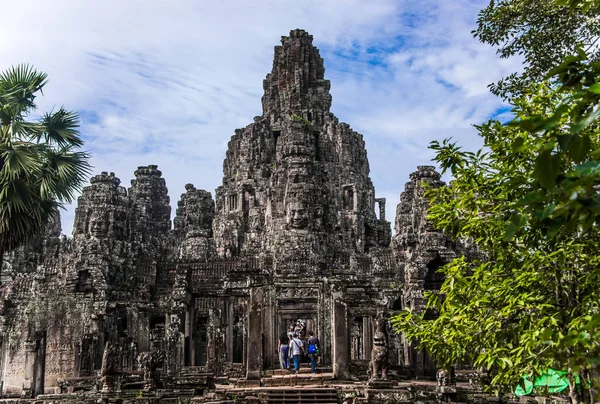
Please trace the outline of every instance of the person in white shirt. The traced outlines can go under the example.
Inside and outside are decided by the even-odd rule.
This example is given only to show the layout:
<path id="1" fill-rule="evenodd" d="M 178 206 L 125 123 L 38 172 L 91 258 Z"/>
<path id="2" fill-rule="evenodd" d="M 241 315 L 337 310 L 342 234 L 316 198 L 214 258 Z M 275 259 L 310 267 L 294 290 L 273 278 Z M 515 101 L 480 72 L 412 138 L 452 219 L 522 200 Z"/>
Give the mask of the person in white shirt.
<path id="1" fill-rule="evenodd" d="M 297 333 L 290 341 L 289 347 L 289 351 L 292 354 L 294 363 L 295 370 L 295 374 L 299 373 L 301 359 L 304 354 L 304 349 L 302 340 L 299 339 Z"/>

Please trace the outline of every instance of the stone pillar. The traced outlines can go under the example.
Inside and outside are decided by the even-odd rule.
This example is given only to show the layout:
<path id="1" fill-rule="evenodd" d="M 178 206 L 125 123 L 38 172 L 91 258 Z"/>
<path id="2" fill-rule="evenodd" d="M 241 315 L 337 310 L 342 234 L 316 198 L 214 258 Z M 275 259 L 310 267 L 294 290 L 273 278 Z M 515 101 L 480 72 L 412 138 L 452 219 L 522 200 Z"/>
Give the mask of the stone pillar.
<path id="1" fill-rule="evenodd" d="M 24 392 L 27 391 L 32 392 L 34 387 L 34 375 L 35 369 L 36 349 L 36 345 L 37 345 L 35 340 L 27 340 L 24 344 L 25 355 L 24 372 L 24 377 L 23 388 Z"/>
<path id="2" fill-rule="evenodd" d="M 226 323 L 227 325 L 225 338 L 226 352 L 226 362 L 233 362 L 233 331 L 235 324 L 234 325 L 233 307 L 233 303 L 230 301 L 226 301 Z"/>
<path id="3" fill-rule="evenodd" d="M 150 317 L 147 313 L 141 312 L 137 312 L 135 316 L 133 316 L 132 321 L 132 329 L 143 329 L 147 328 L 150 329 Z M 150 351 L 150 333 L 135 333 L 134 337 L 138 345 L 138 352 L 145 352 Z"/>
<path id="4" fill-rule="evenodd" d="M 188 341 L 187 354 L 189 358 L 189 364 L 192 366 L 197 365 L 195 362 L 195 351 L 194 330 L 195 320 L 194 306 L 195 302 L 193 299 L 185 313 L 185 336 Z"/>
<path id="5" fill-rule="evenodd" d="M 207 358 L 206 365 L 210 372 L 218 373 L 221 365 L 220 354 L 220 344 L 222 339 L 221 332 L 221 309 L 210 309 L 207 327 L 207 348 L 206 350 Z"/>
<path id="6" fill-rule="evenodd" d="M 185 349 L 184 336 L 182 332 L 182 326 L 181 315 L 176 313 L 169 313 L 166 317 L 166 327 L 167 359 L 167 370 L 168 374 L 174 374 L 179 371 L 179 370 L 184 363 L 185 358 L 184 347 Z"/>
<path id="7" fill-rule="evenodd" d="M 264 324 L 263 334 L 264 338 L 263 352 L 267 354 L 264 357 L 264 364 L 265 368 L 272 368 L 277 365 L 279 367 L 278 360 L 276 362 L 274 354 L 276 351 L 277 344 L 275 338 L 277 338 L 279 334 L 274 331 L 275 325 L 275 319 L 272 300 L 273 294 L 271 288 L 265 288 L 268 294 L 265 298 L 264 314 L 263 318 Z"/>
<path id="8" fill-rule="evenodd" d="M 321 355 L 322 363 L 327 365 L 331 364 L 331 348 L 333 339 L 332 326 L 333 316 L 331 315 L 332 299 L 332 294 L 323 292 L 319 294 L 318 315 L 318 336 L 322 344 Z"/>
<path id="9" fill-rule="evenodd" d="M 343 302 L 336 300 L 333 304 L 333 336 L 333 373 L 337 379 L 349 379 L 350 375 L 349 370 L 349 348 L 350 344 L 348 328 L 348 322 L 347 307 Z"/>
<path id="10" fill-rule="evenodd" d="M 250 290 L 250 302 L 248 310 L 247 354 L 247 358 L 246 362 L 247 372 L 247 379 L 259 380 L 261 376 L 262 362 L 262 313 L 263 291 L 261 287 L 255 287 Z"/>
<path id="11" fill-rule="evenodd" d="M 363 342 L 363 359 L 372 359 L 371 354 L 373 339 L 373 328 L 372 324 L 371 317 L 367 316 L 363 316 L 363 337 L 362 335 Z"/>
<path id="12" fill-rule="evenodd" d="M 387 198 L 377 198 L 374 200 L 377 204 L 378 202 L 379 214 L 379 220 L 384 221 L 385 221 L 386 217 L 385 211 L 386 199 Z"/>

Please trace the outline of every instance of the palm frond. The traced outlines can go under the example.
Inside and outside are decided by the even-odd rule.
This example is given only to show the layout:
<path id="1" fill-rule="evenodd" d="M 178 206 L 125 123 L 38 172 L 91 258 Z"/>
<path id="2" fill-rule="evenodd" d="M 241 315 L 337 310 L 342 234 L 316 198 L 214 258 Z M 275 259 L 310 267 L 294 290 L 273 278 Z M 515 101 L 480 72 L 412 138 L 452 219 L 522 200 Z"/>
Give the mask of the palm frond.
<path id="1" fill-rule="evenodd" d="M 51 200 L 41 201 L 31 206 L 31 210 L 21 213 L 16 213 L 8 214 L 7 208 L 4 204 L 0 203 L 0 248 L 7 251 L 20 245 L 39 234 L 51 220 L 57 216 L 58 210 L 63 205 Z"/>
<path id="2" fill-rule="evenodd" d="M 46 113 L 40 122 L 45 130 L 44 134 L 47 142 L 56 144 L 60 147 L 64 147 L 70 145 L 79 146 L 83 145 L 83 141 L 79 138 L 79 117 L 77 113 L 72 111 L 68 111 L 61 107 L 56 113 Z"/>
<path id="3" fill-rule="evenodd" d="M 40 233 L 52 218 L 64 202 L 73 200 L 91 172 L 88 153 L 76 150 L 83 144 L 79 134 L 79 116 L 74 112 L 68 111 L 61 107 L 58 111 L 44 114 L 38 122 L 29 122 L 26 117 L 35 107 L 35 93 L 42 90 L 47 81 L 46 74 L 37 71 L 28 65 L 22 64 L 0 72 L 0 251 L 8 251 Z"/>
<path id="4" fill-rule="evenodd" d="M 15 121 L 11 123 L 11 138 L 14 142 L 15 139 L 25 139 L 39 141 L 44 134 L 46 127 L 41 123 L 37 122 Z"/>
<path id="5" fill-rule="evenodd" d="M 12 97 L 19 94 L 22 98 L 41 90 L 47 83 L 47 74 L 36 70 L 30 64 L 19 64 L 0 72 L 0 92 L 5 93 L 11 93 Z M 20 93 L 16 92 L 18 88 L 21 89 Z"/>
<path id="6" fill-rule="evenodd" d="M 2 200 L 2 204 L 6 206 L 9 215 L 17 214 L 29 211 L 35 212 L 35 209 L 31 209 L 31 208 L 39 198 L 34 189 L 30 188 L 26 182 L 19 178 L 4 182 L 0 191 L 0 199 Z"/>
<path id="7" fill-rule="evenodd" d="M 2 157 L 3 163 L 0 169 L 0 181 L 12 181 L 20 177 L 39 173 L 40 168 L 39 163 L 39 155 L 36 146 L 29 143 L 25 144 L 21 143 L 13 143 L 5 145 L 0 145 L 0 154 Z"/>
<path id="8" fill-rule="evenodd" d="M 34 101 L 36 92 L 41 91 L 47 82 L 47 76 L 45 73 L 36 71 L 33 67 L 27 64 L 22 64 L 12 67 L 4 71 L 0 72 L 0 105 L 11 105 L 15 119 L 21 118 L 31 110 L 35 109 L 35 105 Z"/>
<path id="9" fill-rule="evenodd" d="M 47 162 L 47 171 L 55 176 L 53 194 L 60 201 L 73 201 L 77 192 L 85 182 L 91 171 L 91 167 L 89 163 L 89 154 L 85 152 L 74 152 L 72 147 L 66 147 L 57 151 L 50 149 L 47 150 L 45 155 Z"/>

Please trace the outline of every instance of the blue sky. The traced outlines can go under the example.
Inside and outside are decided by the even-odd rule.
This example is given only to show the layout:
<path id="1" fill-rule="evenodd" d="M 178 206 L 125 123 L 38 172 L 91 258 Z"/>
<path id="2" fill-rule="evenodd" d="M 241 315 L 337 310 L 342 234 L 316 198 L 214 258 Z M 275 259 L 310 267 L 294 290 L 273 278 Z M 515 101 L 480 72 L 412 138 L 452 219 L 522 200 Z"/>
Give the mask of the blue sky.
<path id="1" fill-rule="evenodd" d="M 226 145 L 235 128 L 245 127 L 261 111 L 262 81 L 272 67 L 273 47 L 294 27 L 310 31 L 325 61 L 326 77 L 331 80 L 332 112 L 365 136 L 373 180 L 379 197 L 386 197 L 390 220 L 409 174 L 419 165 L 431 164 L 432 153 L 426 148 L 431 140 L 452 137 L 470 149 L 481 145 L 471 125 L 508 112 L 505 105 L 487 91 L 487 84 L 521 68 L 519 60 L 499 60 L 494 50 L 471 37 L 478 11 L 487 5 L 489 0 L 309 0 L 297 1 L 275 0 L 193 0 L 161 1 L 157 0 L 51 1 L 20 0 L 3 6 L 3 14 L 9 16 L 0 27 L 0 69 L 25 61 L 48 73 L 50 82 L 38 104 L 42 111 L 62 106 L 81 112 L 81 132 L 93 157 L 94 173 L 113 171 L 127 187 L 137 165 L 158 164 L 167 182 L 173 210 L 187 182 L 212 192 L 220 184 Z M 63 213 L 63 232 L 70 235 L 75 206 Z"/>

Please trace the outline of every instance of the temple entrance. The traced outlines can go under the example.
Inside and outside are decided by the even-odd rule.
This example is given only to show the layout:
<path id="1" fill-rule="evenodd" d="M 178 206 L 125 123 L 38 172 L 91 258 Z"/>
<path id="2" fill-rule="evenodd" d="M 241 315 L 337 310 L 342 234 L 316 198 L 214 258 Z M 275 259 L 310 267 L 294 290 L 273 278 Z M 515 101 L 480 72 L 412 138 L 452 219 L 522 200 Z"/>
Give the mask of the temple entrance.
<path id="1" fill-rule="evenodd" d="M 350 336 L 350 361 L 368 361 L 371 359 L 371 355 L 373 332 L 374 328 L 371 316 L 353 316 L 349 318 L 350 322 L 349 326 Z"/>
<path id="2" fill-rule="evenodd" d="M 279 340 L 279 336 L 284 332 L 289 332 L 291 328 L 291 331 L 296 334 L 299 334 L 300 339 L 304 341 L 308 338 L 309 331 L 313 331 L 316 336 L 320 337 L 316 313 L 280 313 L 277 320 L 275 347 L 277 347 L 277 341 Z M 279 368 L 279 359 L 274 363 L 274 367 Z"/>

